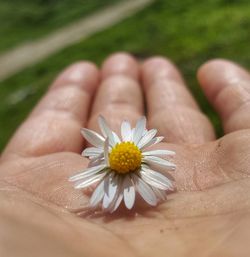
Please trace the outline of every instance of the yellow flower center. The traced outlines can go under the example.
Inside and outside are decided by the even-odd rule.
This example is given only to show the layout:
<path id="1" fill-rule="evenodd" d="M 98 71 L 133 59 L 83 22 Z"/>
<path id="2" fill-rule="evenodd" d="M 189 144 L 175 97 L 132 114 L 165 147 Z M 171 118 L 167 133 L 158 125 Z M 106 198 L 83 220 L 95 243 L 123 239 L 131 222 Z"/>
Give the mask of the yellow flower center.
<path id="1" fill-rule="evenodd" d="M 132 142 L 123 142 L 121 143 L 115 145 L 117 146 L 114 147 L 109 155 L 109 158 L 110 168 L 115 171 L 124 174 L 133 171 L 134 171 L 141 166 L 142 155 L 140 149 Z"/>

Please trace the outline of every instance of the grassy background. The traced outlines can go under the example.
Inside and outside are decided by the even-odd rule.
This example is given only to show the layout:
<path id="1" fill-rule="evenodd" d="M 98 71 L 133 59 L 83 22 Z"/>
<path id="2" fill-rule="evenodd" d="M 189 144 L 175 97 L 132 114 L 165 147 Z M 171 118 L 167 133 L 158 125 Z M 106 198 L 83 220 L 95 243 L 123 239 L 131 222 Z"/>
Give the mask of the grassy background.
<path id="1" fill-rule="evenodd" d="M 219 119 L 207 102 L 197 83 L 195 76 L 197 68 L 206 60 L 217 57 L 230 59 L 238 62 L 246 67 L 250 67 L 250 50 L 249 46 L 250 38 L 250 2 L 246 0 L 208 0 L 204 1 L 188 0 L 180 0 L 170 1 L 158 0 L 141 12 L 109 29 L 97 34 L 86 40 L 66 49 L 6 80 L 0 84 L 0 123 L 0 150 L 5 144 L 10 136 L 45 91 L 52 80 L 61 69 L 76 60 L 87 59 L 100 64 L 107 55 L 115 51 L 128 51 L 142 59 L 152 55 L 161 55 L 168 56 L 179 66 L 193 93 L 197 99 L 202 109 L 210 118 L 214 124 L 218 134 L 222 133 Z M 79 2 L 73 0 L 69 3 Z"/>
<path id="2" fill-rule="evenodd" d="M 82 17 L 90 13 L 113 3 L 120 2 L 116 0 L 46 0 L 2 0 L 0 3 L 0 33 L 1 37 L 0 44 L 0 52 L 2 52 L 8 48 L 15 46 L 17 43 L 21 43 L 38 38 L 49 32 L 53 31 L 55 29 L 62 27 L 72 21 Z"/>

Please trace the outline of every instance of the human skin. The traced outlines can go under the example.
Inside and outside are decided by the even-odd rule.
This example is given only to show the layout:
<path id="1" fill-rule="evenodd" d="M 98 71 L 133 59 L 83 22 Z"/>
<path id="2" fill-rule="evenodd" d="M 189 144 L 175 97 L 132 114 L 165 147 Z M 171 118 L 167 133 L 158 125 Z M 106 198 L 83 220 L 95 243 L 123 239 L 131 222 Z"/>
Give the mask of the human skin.
<path id="1" fill-rule="evenodd" d="M 224 60 L 213 60 L 206 63 L 198 70 L 198 79 L 205 94 L 221 117 L 225 133 L 223 137 L 216 139 L 212 125 L 208 119 L 201 111 L 186 86 L 179 72 L 170 61 L 162 57 L 153 57 L 140 64 L 128 54 L 118 53 L 108 57 L 99 71 L 94 64 L 87 62 L 80 62 L 71 66 L 59 75 L 46 94 L 17 131 L 2 154 L 0 161 L 0 256 L 9 257 L 67 257 L 97 257 L 102 256 L 139 257 L 183 257 L 188 256 L 211 257 L 240 257 L 249 256 L 250 248 L 250 178 L 250 76 L 247 71 L 232 62 Z M 92 213 L 84 210 L 88 202 L 89 191 L 75 190 L 67 177 L 87 167 L 87 160 L 80 155 L 86 144 L 80 134 L 80 127 L 86 127 L 99 131 L 97 124 L 98 114 L 105 116 L 111 128 L 118 132 L 121 121 L 128 118 L 134 125 L 139 116 L 146 115 L 148 122 L 148 128 L 158 128 L 158 135 L 165 136 L 165 141 L 157 147 L 172 150 L 177 154 L 170 160 L 178 166 L 170 175 L 174 178 L 176 190 L 168 196 L 168 200 L 153 208 L 149 208 L 138 199 L 134 211 L 127 211 L 123 208 L 115 214 Z"/>

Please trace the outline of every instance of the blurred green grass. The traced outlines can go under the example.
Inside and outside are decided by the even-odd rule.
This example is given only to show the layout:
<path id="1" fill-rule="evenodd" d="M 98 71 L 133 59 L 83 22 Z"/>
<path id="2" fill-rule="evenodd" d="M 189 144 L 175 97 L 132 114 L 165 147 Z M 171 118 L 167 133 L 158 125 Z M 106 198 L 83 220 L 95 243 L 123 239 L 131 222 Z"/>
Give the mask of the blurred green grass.
<path id="1" fill-rule="evenodd" d="M 109 29 L 97 34 L 86 40 L 68 48 L 8 79 L 0 84 L 0 119 L 1 123 L 0 130 L 0 149 L 2 149 L 13 132 L 45 91 L 52 80 L 62 68 L 75 61 L 85 59 L 93 61 L 100 64 L 106 56 L 115 51 L 128 51 L 140 58 L 145 58 L 152 55 L 164 55 L 173 60 L 181 70 L 189 86 L 199 103 L 202 109 L 212 121 L 218 134 L 222 134 L 221 125 L 217 115 L 206 100 L 196 81 L 196 72 L 198 67 L 207 60 L 213 58 L 227 58 L 238 62 L 246 67 L 250 67 L 250 50 L 249 46 L 250 38 L 250 2 L 243 0 L 210 0 L 204 1 L 188 0 L 184 1 L 180 0 L 170 1 L 158 0 L 144 10 Z"/>
<path id="2" fill-rule="evenodd" d="M 62 27 L 70 22 L 83 17 L 99 9 L 120 1 L 116 0 L 59 0 L 12 0 L 10 1 L 0 1 L 0 33 L 1 37 L 0 44 L 0 52 L 12 47 L 19 43 L 23 43 L 23 42 L 36 39 L 58 28 Z"/>

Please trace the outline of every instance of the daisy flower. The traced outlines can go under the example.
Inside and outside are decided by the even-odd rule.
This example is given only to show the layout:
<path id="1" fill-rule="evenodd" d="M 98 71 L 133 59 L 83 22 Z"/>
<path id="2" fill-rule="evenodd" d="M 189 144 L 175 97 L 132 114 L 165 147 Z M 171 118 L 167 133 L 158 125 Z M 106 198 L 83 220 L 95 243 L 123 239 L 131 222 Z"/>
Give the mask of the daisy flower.
<path id="1" fill-rule="evenodd" d="M 175 165 L 159 156 L 175 155 L 175 152 L 168 150 L 156 150 L 146 151 L 145 149 L 162 141 L 164 137 L 156 137 L 157 129 L 146 130 L 146 117 L 139 118 L 135 128 L 131 128 L 129 121 L 123 121 L 121 125 L 121 140 L 115 132 L 111 130 L 101 115 L 98 120 L 102 135 L 88 129 L 84 128 L 80 131 L 84 137 L 93 147 L 86 148 L 81 155 L 89 158 L 90 161 L 87 169 L 77 174 L 72 176 L 69 180 L 75 183 L 75 189 L 81 189 L 95 185 L 95 188 L 90 199 L 90 208 L 96 209 L 101 205 L 103 210 L 111 213 L 117 210 L 123 200 L 127 209 L 132 209 L 135 203 L 136 192 L 144 199 L 146 203 L 152 206 L 156 206 L 159 201 L 166 200 L 166 192 L 174 189 L 170 179 L 161 173 L 154 170 L 151 166 L 162 166 L 171 170 L 175 170 Z"/>

